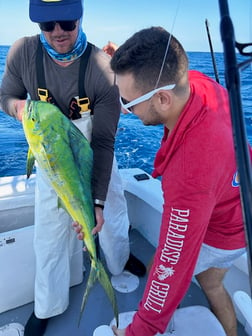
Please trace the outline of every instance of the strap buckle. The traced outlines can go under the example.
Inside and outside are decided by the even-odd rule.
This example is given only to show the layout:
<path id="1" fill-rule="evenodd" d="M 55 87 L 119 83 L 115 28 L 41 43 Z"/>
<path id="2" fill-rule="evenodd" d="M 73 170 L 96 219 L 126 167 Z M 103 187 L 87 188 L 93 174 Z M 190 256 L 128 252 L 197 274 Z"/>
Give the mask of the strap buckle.
<path id="1" fill-rule="evenodd" d="M 48 95 L 48 91 L 49 90 L 45 89 L 38 88 L 38 95 L 41 101 L 47 102 L 47 100 L 49 93 Z"/>
<path id="2" fill-rule="evenodd" d="M 88 97 L 83 98 L 79 98 L 78 95 L 76 98 L 75 96 L 78 106 L 79 106 L 81 110 L 80 109 L 80 113 L 83 112 L 89 112 L 91 111 L 89 107 L 90 101 Z"/>

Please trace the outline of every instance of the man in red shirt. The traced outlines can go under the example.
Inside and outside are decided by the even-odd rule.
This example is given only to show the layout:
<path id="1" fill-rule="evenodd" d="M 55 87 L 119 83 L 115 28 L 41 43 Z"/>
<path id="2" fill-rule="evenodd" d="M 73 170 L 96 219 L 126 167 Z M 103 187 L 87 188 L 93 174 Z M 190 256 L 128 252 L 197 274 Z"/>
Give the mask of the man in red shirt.
<path id="1" fill-rule="evenodd" d="M 162 187 L 164 195 L 162 222 L 158 245 L 143 296 L 132 322 L 126 329 L 120 330 L 114 327 L 114 334 L 118 336 L 150 336 L 164 332 L 176 308 L 184 296 L 190 284 L 191 278 L 195 275 L 207 297 L 212 310 L 219 320 L 228 336 L 237 336 L 236 318 L 231 299 L 223 286 L 222 281 L 233 260 L 245 252 L 245 238 L 235 157 L 227 91 L 212 79 L 197 71 L 189 71 L 187 55 L 179 42 L 165 30 L 159 27 L 153 27 L 136 33 L 117 49 L 111 61 L 112 68 L 115 73 L 120 92 L 122 108 L 128 112 L 132 112 L 140 118 L 145 125 L 164 124 L 164 134 L 161 145 L 155 159 L 153 177 L 162 176 Z"/>

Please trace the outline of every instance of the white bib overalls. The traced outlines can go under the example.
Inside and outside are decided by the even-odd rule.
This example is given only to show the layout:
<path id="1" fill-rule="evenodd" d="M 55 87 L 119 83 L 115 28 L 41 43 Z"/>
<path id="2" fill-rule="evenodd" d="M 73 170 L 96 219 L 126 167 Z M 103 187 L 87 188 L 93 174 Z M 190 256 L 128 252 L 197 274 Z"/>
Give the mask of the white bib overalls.
<path id="1" fill-rule="evenodd" d="M 69 286 L 78 282 L 79 277 L 82 282 L 83 262 L 83 252 L 82 254 L 83 243 L 77 239 L 77 236 L 71 225 L 73 221 L 64 210 L 58 207 L 58 197 L 41 171 L 37 166 L 36 179 L 34 244 L 36 259 L 35 296 L 35 315 L 39 318 L 48 318 L 62 313 L 67 309 L 69 302 Z M 99 241 L 105 257 L 108 268 L 112 274 L 116 275 L 121 273 L 129 256 L 129 240 L 128 236 L 129 224 L 127 212 L 127 206 L 115 157 L 114 156 L 113 166 L 104 211 L 104 216 L 105 222 L 102 230 L 99 234 Z M 83 118 L 73 121 L 86 137 L 90 141 L 92 127 L 92 119 L 86 111 Z M 71 267 L 77 269 L 77 272 L 71 271 Z"/>

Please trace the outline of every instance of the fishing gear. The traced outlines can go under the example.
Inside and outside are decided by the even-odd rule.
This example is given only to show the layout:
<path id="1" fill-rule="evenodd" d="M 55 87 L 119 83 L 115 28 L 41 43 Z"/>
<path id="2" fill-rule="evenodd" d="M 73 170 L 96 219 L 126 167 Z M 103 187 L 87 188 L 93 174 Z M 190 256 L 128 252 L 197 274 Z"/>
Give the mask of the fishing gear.
<path id="1" fill-rule="evenodd" d="M 251 62 L 252 64 L 252 52 L 247 52 L 246 49 L 247 48 L 252 46 L 252 43 L 241 43 L 235 42 L 235 45 L 241 55 L 245 56 L 249 56 L 250 58 L 238 64 L 238 67 L 242 70 L 244 70 Z"/>
<path id="2" fill-rule="evenodd" d="M 220 83 L 219 78 L 218 72 L 215 59 L 213 48 L 212 44 L 211 37 L 208 24 L 208 20 L 206 18 L 205 23 L 209 44 L 211 55 L 213 65 L 215 76 L 216 82 Z"/>
<path id="3" fill-rule="evenodd" d="M 244 220 L 247 243 L 248 266 L 249 270 L 250 287 L 252 292 L 252 275 L 251 271 L 252 257 L 252 175 L 251 162 L 249 154 L 248 144 L 244 119 L 243 114 L 241 98 L 239 69 L 241 66 L 237 61 L 235 49 L 237 46 L 239 51 L 243 49 L 245 45 L 238 44 L 235 40 L 234 27 L 229 13 L 228 0 L 219 0 L 220 18 L 221 16 L 220 27 L 220 31 L 223 45 L 225 69 L 225 80 L 229 96 L 233 133 L 236 156 L 240 183 L 241 201 L 243 209 L 243 216 Z M 247 56 L 252 56 L 249 52 Z M 247 46 L 252 44 L 245 44 Z M 250 62 L 252 61 L 251 57 Z"/>

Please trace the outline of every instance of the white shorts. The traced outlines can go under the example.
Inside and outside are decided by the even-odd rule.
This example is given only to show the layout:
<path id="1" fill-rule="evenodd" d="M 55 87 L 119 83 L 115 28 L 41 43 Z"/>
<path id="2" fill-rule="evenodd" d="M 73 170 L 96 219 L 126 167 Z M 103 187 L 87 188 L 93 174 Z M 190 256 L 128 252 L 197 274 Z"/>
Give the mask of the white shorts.
<path id="1" fill-rule="evenodd" d="M 225 250 L 217 248 L 215 248 L 206 244 L 202 244 L 202 245 L 196 266 L 193 275 L 196 275 L 208 269 L 213 267 L 218 268 L 230 268 L 235 259 L 236 259 L 244 253 L 246 252 L 246 248 L 237 249 L 233 250 Z"/>

